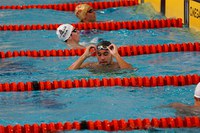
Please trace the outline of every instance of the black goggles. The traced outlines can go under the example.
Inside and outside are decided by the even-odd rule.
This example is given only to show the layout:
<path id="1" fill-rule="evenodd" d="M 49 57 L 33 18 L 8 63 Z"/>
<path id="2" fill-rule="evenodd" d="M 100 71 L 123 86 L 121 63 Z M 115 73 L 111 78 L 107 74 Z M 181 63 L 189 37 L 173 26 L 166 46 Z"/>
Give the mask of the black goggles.
<path id="1" fill-rule="evenodd" d="M 93 13 L 94 11 L 94 9 L 91 9 L 86 12 L 90 13 Z"/>

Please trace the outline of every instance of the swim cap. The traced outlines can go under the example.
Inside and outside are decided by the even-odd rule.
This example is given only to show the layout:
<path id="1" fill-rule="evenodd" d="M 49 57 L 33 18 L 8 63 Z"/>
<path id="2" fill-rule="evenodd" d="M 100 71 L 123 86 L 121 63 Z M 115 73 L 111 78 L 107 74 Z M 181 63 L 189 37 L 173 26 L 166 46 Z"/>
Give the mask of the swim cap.
<path id="1" fill-rule="evenodd" d="M 108 48 L 107 47 L 112 43 L 108 41 L 101 41 L 97 46 L 97 50 L 108 50 Z"/>
<path id="2" fill-rule="evenodd" d="M 69 24 L 63 24 L 61 25 L 57 28 L 56 35 L 57 33 L 57 35 L 60 40 L 65 41 L 69 38 L 73 29 L 73 26 Z"/>
<path id="3" fill-rule="evenodd" d="M 200 82 L 199 82 L 196 87 L 195 90 L 194 96 L 197 98 L 200 98 Z"/>
<path id="4" fill-rule="evenodd" d="M 81 4 L 77 6 L 76 5 L 75 11 L 75 15 L 81 20 L 83 20 L 85 18 L 86 14 L 87 13 L 89 8 L 91 8 L 91 6 L 87 4 Z"/>

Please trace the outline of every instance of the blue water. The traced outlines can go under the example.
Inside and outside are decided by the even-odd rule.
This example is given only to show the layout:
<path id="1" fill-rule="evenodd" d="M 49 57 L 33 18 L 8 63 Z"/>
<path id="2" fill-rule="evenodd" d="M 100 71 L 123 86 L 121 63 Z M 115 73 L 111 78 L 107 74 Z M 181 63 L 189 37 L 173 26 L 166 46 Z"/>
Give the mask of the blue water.
<path id="1" fill-rule="evenodd" d="M 175 102 L 183 102 L 187 104 L 192 104 L 193 102 L 192 98 L 193 94 L 194 86 L 180 87 L 158 87 L 152 88 L 144 87 L 140 88 L 136 87 L 121 87 L 91 88 L 69 89 L 59 89 L 51 91 L 22 92 L 2 92 L 0 96 L 1 101 L 0 105 L 1 107 L 1 118 L 0 123 L 5 124 L 16 124 L 18 123 L 22 124 L 29 123 L 54 122 L 76 121 L 87 120 L 104 120 L 121 119 L 123 118 L 127 120 L 130 118 L 142 118 L 149 118 L 158 117 L 156 118 L 165 117 L 175 117 L 175 110 L 167 108 L 162 108 L 159 106 Z M 170 97 L 167 99 L 165 98 Z"/>
<path id="2" fill-rule="evenodd" d="M 98 72 L 90 71 L 87 69 L 75 70 L 77 71 L 71 70 L 66 70 L 66 68 L 70 66 L 74 61 L 78 59 L 76 56 L 72 57 L 59 57 L 37 58 L 29 58 L 25 57 L 9 58 L 4 59 L 6 60 L 1 60 L 0 68 L 0 74 L 1 78 L 0 81 L 1 83 L 6 82 L 16 82 L 25 81 L 23 82 L 32 81 L 44 81 L 48 80 L 52 81 L 54 80 L 79 79 L 86 78 L 84 79 L 94 78 L 98 78 L 102 79 L 104 77 L 119 77 L 121 78 L 126 77 L 139 76 L 144 77 L 142 76 L 147 76 L 151 77 L 152 76 L 179 75 L 196 74 L 200 74 L 199 61 L 200 63 L 200 52 L 180 52 L 178 53 L 174 52 L 172 53 L 166 53 L 156 54 L 144 55 L 136 56 L 124 57 L 124 59 L 138 69 L 137 71 L 127 70 L 114 71 L 109 73 L 107 72 Z M 88 61 L 97 61 L 95 57 L 93 57 L 88 59 Z"/>
<path id="3" fill-rule="evenodd" d="M 105 120 L 137 118 L 148 118 L 175 117 L 178 115 L 174 109 L 168 108 L 161 108 L 160 106 L 175 102 L 179 102 L 191 105 L 193 104 L 193 95 L 195 84 L 190 86 L 176 87 L 171 86 L 159 87 L 119 87 L 121 86 L 112 87 L 59 89 L 51 91 L 17 92 L 0 92 L 0 125 L 7 125 L 24 124 L 41 123 L 74 121 L 91 120 Z M 200 52 L 172 52 L 170 53 L 165 53 L 124 57 L 124 59 L 138 69 L 137 71 L 123 70 L 110 72 L 110 73 L 90 71 L 86 69 L 78 70 L 65 70 L 79 57 L 45 57 L 41 58 L 23 57 L 0 59 L 0 83 L 10 82 L 17 82 L 57 80 L 98 78 L 101 79 L 104 77 L 120 77 L 155 76 L 196 74 L 200 74 L 199 61 L 200 63 Z M 101 31 L 97 34 L 81 35 L 81 43 L 87 44 L 93 39 L 98 37 L 113 42 L 118 46 L 127 45 L 142 45 L 161 44 L 191 42 L 200 42 L 200 33 L 188 28 L 184 26 L 183 28 L 171 28 L 140 30 L 133 30 Z M 63 49 L 68 48 L 57 37 L 54 31 L 48 31 L 43 30 L 39 31 L 0 31 L 0 51 L 54 49 Z M 0 10 L 0 24 L 28 24 L 75 23 L 79 21 L 72 12 L 68 12 L 49 10 L 29 9 L 31 10 Z M 146 3 L 138 6 L 130 7 L 123 7 L 101 10 L 97 10 L 97 18 L 99 21 L 112 20 L 117 21 L 159 19 L 165 17 L 154 10 L 150 4 Z M 40 4 L 63 3 L 66 1 L 60 0 L 47 1 L 41 0 L 28 1 L 22 0 L 18 1 L 6 0 L 1 0 L 0 5 L 25 4 Z M 97 61 L 94 56 L 87 61 Z M 166 132 L 176 132 L 176 130 L 163 130 Z M 123 14 L 123 18 L 118 14 Z M 178 130 L 182 132 L 182 129 Z M 192 131 L 196 131 L 194 128 Z"/>
<path id="4" fill-rule="evenodd" d="M 194 34 L 190 32 L 187 28 L 172 28 L 168 29 L 166 28 L 162 28 L 164 29 L 160 29 L 138 30 L 127 30 L 109 31 L 105 31 L 101 32 L 98 34 L 94 34 L 86 36 L 84 35 L 81 36 L 81 43 L 85 45 L 88 45 L 92 39 L 97 38 L 103 38 L 104 40 L 108 40 L 117 45 L 117 46 L 126 45 L 145 45 L 156 44 L 175 43 L 192 42 L 196 42 L 200 41 L 199 34 Z M 17 51 L 24 50 L 31 50 L 50 49 L 48 50 L 55 49 L 63 49 L 67 48 L 64 42 L 60 41 L 55 33 L 55 31 L 17 31 L 13 32 L 9 31 L 3 31 L 5 32 L 1 32 L 0 37 L 0 49 L 3 51 L 8 51 L 8 50 L 12 51 L 17 50 Z"/>
<path id="5" fill-rule="evenodd" d="M 30 9 L 28 10 L 0 10 L 1 18 L 0 24 L 36 24 L 63 23 L 75 23 L 79 21 L 76 17 L 72 11 L 60 11 L 54 10 L 48 9 L 50 10 L 36 9 Z M 163 16 L 161 16 L 157 13 L 148 12 L 148 9 L 145 9 L 147 14 L 148 15 L 140 14 L 139 10 L 144 10 L 139 8 L 141 7 L 135 6 L 133 7 L 122 7 L 105 9 L 96 11 L 98 21 L 112 20 L 119 21 L 138 20 L 154 19 L 159 18 L 166 18 Z M 143 5 L 144 8 L 148 7 L 147 5 Z M 123 15 L 123 17 L 120 16 Z"/>

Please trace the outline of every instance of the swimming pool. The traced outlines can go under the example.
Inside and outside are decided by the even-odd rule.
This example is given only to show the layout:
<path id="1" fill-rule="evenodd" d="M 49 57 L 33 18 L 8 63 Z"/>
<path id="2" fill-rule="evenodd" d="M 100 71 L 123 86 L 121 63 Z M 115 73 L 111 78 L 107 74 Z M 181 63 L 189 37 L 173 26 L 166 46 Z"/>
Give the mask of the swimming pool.
<path id="1" fill-rule="evenodd" d="M 176 87 L 172 86 L 144 87 L 120 87 L 122 86 L 108 87 L 80 88 L 72 89 L 59 89 L 48 91 L 14 92 L 1 92 L 0 97 L 1 101 L 0 106 L 0 125 L 6 125 L 25 124 L 58 122 L 90 120 L 104 120 L 123 119 L 127 120 L 130 118 L 150 118 L 174 117 L 177 115 L 174 109 L 168 108 L 160 108 L 160 106 L 168 104 L 172 102 L 180 102 L 188 104 L 193 104 L 193 98 L 194 85 L 188 86 L 180 86 Z M 42 81 L 85 79 L 96 78 L 100 79 L 104 78 L 117 77 L 121 78 L 128 77 L 134 77 L 175 75 L 200 74 L 199 64 L 200 60 L 199 51 L 195 52 L 169 52 L 157 54 L 152 54 L 133 56 L 125 56 L 124 59 L 138 69 L 138 71 L 130 71 L 128 70 L 108 72 L 93 72 L 86 69 L 73 71 L 66 70 L 66 68 L 78 58 L 77 56 L 61 57 L 18 57 L 1 59 L 0 79 L 0 83 L 22 82 L 35 81 Z M 199 42 L 199 32 L 193 31 L 184 26 L 183 28 L 170 28 L 139 30 L 128 30 L 122 29 L 114 31 L 103 31 L 97 34 L 82 35 L 81 42 L 86 43 L 97 37 L 109 40 L 118 46 L 127 45 L 144 45 L 173 43 L 194 42 Z M 53 49 L 65 49 L 66 47 L 56 36 L 55 31 L 39 30 L 34 31 L 1 31 L 0 44 L 1 51 Z M 78 21 L 75 17 L 72 12 L 68 12 L 49 10 L 29 9 L 31 10 L 0 10 L 1 18 L 0 24 L 28 24 L 61 23 L 74 23 Z M 141 20 L 166 18 L 155 12 L 148 3 L 132 7 L 123 7 L 101 10 L 97 11 L 98 20 L 112 20 L 116 21 L 123 20 Z M 3 1 L 3 4 L 12 5 L 9 1 Z M 42 1 L 34 1 L 32 4 L 42 3 Z M 124 13 L 123 18 L 118 15 L 118 13 Z M 21 1 L 22 4 L 30 4 L 23 1 Z M 96 61 L 95 57 L 89 60 Z M 146 8 L 150 9 L 144 11 Z M 54 0 L 56 2 L 61 2 Z"/>

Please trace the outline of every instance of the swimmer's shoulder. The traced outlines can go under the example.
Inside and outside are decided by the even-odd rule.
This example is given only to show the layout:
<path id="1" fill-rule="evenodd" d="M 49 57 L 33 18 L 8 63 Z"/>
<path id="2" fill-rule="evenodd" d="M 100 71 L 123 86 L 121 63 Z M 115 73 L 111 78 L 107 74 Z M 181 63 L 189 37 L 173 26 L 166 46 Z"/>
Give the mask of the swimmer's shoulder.
<path id="1" fill-rule="evenodd" d="M 172 103 L 168 105 L 173 108 L 184 108 L 189 106 L 181 103 Z"/>
<path id="2" fill-rule="evenodd" d="M 86 62 L 85 64 L 84 62 L 81 66 L 81 68 L 91 68 L 97 66 L 97 63 L 95 62 Z"/>

